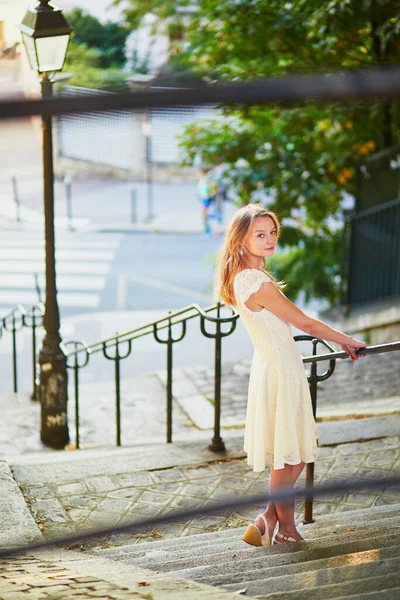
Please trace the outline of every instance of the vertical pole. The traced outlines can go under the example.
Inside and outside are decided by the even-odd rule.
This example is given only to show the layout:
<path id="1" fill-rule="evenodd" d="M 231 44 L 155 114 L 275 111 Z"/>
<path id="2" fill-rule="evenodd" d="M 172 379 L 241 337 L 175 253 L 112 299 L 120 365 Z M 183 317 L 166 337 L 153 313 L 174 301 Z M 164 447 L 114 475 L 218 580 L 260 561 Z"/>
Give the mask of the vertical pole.
<path id="1" fill-rule="evenodd" d="M 33 391 L 31 397 L 32 400 L 38 400 L 38 390 L 36 378 L 36 327 L 37 329 L 36 322 L 36 318 L 35 311 L 33 311 L 32 320 L 32 365 L 33 387 Z"/>
<path id="2" fill-rule="evenodd" d="M 214 392 L 214 435 L 208 447 L 211 451 L 218 452 L 225 451 L 225 445 L 220 435 L 221 404 L 221 348 L 222 344 L 221 325 L 218 320 L 216 324 L 215 349 L 215 369 Z M 218 302 L 217 309 L 217 316 L 219 320 L 220 314 L 221 304 Z"/>
<path id="3" fill-rule="evenodd" d="M 56 448 L 64 448 L 69 441 L 67 414 L 68 391 L 67 386 L 67 365 L 66 357 L 61 348 L 60 323 L 59 309 L 57 299 L 55 253 L 54 202 L 54 181 L 53 160 L 52 121 L 50 115 L 43 115 L 42 119 L 43 135 L 43 161 L 44 195 L 45 237 L 46 263 L 46 291 L 45 312 L 43 323 L 45 334 L 39 356 L 40 374 L 41 430 L 41 441 L 47 445 Z M 52 97 L 52 83 L 46 73 L 41 82 L 43 97 Z"/>
<path id="4" fill-rule="evenodd" d="M 314 463 L 307 463 L 306 468 L 306 486 L 308 490 L 310 490 L 305 499 L 305 509 L 303 523 L 308 524 L 314 522 L 313 515 L 313 496 L 312 492 L 314 485 Z M 314 420 L 316 417 L 317 389 L 317 384 L 318 380 L 317 373 L 317 362 L 311 362 L 311 369 L 310 380 L 309 382 Z M 318 340 L 314 338 L 312 341 L 313 347 L 312 355 L 315 356 L 317 352 L 317 346 Z"/>
<path id="5" fill-rule="evenodd" d="M 116 396 L 116 445 L 121 447 L 121 415 L 120 392 L 120 369 L 119 346 L 119 341 L 116 337 L 116 346 L 115 369 L 115 374 Z"/>
<path id="6" fill-rule="evenodd" d="M 12 336 L 13 358 L 13 388 L 15 393 L 17 393 L 18 389 L 17 363 L 17 344 L 16 331 L 17 333 L 16 324 L 16 318 L 13 312 L 12 319 Z"/>
<path id="7" fill-rule="evenodd" d="M 76 449 L 80 449 L 80 422 L 79 417 L 80 419 L 79 410 L 79 373 L 78 356 L 76 351 L 75 353 L 74 376 L 75 400 L 75 427 L 76 445 Z M 75 346 L 75 351 L 77 349 Z"/>
<path id="8" fill-rule="evenodd" d="M 171 321 L 169 321 L 168 330 L 167 357 L 167 443 L 172 443 L 172 366 L 173 368 L 172 359 L 172 347 L 173 349 L 172 334 Z"/>
<path id="9" fill-rule="evenodd" d="M 133 187 L 131 190 L 131 223 L 136 223 L 138 219 L 137 208 L 137 190 Z"/>
<path id="10" fill-rule="evenodd" d="M 147 221 L 151 221 L 154 217 L 153 206 L 153 172 L 152 167 L 151 144 L 151 130 L 150 111 L 148 108 L 146 115 L 145 131 L 146 141 L 146 168 L 147 172 L 146 176 L 147 182 Z"/>
<path id="11" fill-rule="evenodd" d="M 18 192 L 17 183 L 17 179 L 15 175 L 13 175 L 12 178 L 13 192 L 13 196 L 16 207 L 16 218 L 18 222 L 21 222 L 20 207 L 20 202 Z"/>
<path id="12" fill-rule="evenodd" d="M 73 229 L 72 222 L 72 181 L 71 177 L 67 175 L 64 178 L 65 189 L 66 195 L 67 210 L 68 226 L 70 231 L 74 230 Z"/>

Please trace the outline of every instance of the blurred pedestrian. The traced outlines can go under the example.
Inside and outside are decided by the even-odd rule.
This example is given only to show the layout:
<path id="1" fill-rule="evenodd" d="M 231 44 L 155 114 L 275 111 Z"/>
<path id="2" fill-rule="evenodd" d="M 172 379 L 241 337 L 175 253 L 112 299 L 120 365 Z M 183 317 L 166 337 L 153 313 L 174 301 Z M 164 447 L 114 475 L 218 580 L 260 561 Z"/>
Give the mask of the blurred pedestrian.
<path id="1" fill-rule="evenodd" d="M 202 220 L 203 220 L 204 231 L 206 235 L 211 235 L 210 218 L 210 208 L 215 201 L 215 194 L 216 190 L 214 185 L 209 180 L 207 171 L 203 168 L 200 172 L 199 180 L 197 186 L 197 194 L 202 206 L 201 211 Z"/>

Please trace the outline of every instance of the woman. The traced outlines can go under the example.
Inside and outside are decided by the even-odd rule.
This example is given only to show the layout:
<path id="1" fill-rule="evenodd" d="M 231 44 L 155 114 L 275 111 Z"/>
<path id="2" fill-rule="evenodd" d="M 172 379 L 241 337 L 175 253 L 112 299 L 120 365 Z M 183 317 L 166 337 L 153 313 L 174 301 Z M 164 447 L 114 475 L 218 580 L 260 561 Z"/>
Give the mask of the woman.
<path id="1" fill-rule="evenodd" d="M 279 222 L 275 214 L 256 204 L 250 204 L 238 210 L 234 216 L 221 252 L 219 295 L 225 303 L 236 307 L 253 342 L 255 349 L 250 376 L 244 446 L 248 463 L 257 472 L 263 471 L 268 463 L 271 467 L 270 480 L 271 493 L 283 488 L 292 489 L 306 462 L 314 462 L 317 449 L 317 431 L 312 409 L 309 388 L 300 353 L 291 333 L 290 324 L 312 336 L 336 342 L 347 353 L 353 361 L 357 360 L 356 349 L 368 345 L 363 342 L 348 336 L 320 321 L 309 317 L 288 300 L 281 291 L 282 283 L 276 281 L 265 269 L 265 259 L 274 253 L 280 230 Z M 294 501 L 282 503 L 269 502 L 265 512 L 257 517 L 254 525 L 249 525 L 243 537 L 244 541 L 255 546 L 270 545 L 277 522 L 280 526 L 273 543 L 293 542 L 303 539 L 296 528 L 294 520 Z"/>

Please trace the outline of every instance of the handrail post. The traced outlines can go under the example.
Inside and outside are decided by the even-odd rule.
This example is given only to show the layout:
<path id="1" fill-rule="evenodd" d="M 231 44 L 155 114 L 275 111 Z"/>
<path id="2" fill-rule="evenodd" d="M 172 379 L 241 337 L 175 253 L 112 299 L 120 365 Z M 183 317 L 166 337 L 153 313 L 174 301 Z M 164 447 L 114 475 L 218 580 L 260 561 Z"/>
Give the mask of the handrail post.
<path id="1" fill-rule="evenodd" d="M 315 462 L 306 464 L 306 486 L 309 492 L 305 498 L 305 506 L 303 524 L 309 524 L 314 522 L 313 515 L 313 493 L 314 481 L 314 470 Z M 314 420 L 316 417 L 317 395 L 317 384 L 318 380 L 317 371 L 317 362 L 315 361 L 311 363 L 311 370 L 309 382 L 310 391 Z M 312 355 L 315 356 L 317 352 L 318 339 L 312 339 L 313 350 Z"/>
<path id="2" fill-rule="evenodd" d="M 37 363 L 36 350 L 37 346 L 36 339 L 36 330 L 37 328 L 36 321 L 35 306 L 32 313 L 32 367 L 33 389 L 31 399 L 36 401 L 39 400 L 39 394 L 37 377 L 36 368 Z"/>
<path id="3" fill-rule="evenodd" d="M 115 375 L 116 407 L 116 444 L 118 447 L 121 446 L 121 408 L 120 385 L 120 369 L 119 346 L 119 341 L 117 337 L 116 342 L 116 348 L 115 371 Z"/>
<path id="4" fill-rule="evenodd" d="M 172 443 L 172 380 L 173 358 L 172 354 L 173 344 L 171 322 L 169 319 L 168 330 L 167 355 L 167 413 L 166 417 L 167 425 L 167 443 Z"/>
<path id="5" fill-rule="evenodd" d="M 13 312 L 12 319 L 12 341 L 13 363 L 13 385 L 14 393 L 17 393 L 18 389 L 18 385 L 17 364 L 17 343 L 16 334 L 17 330 L 16 325 L 16 318 Z"/>
<path id="6" fill-rule="evenodd" d="M 73 369 L 74 373 L 75 410 L 75 445 L 76 449 L 80 449 L 80 425 L 79 402 L 79 370 L 88 364 L 90 353 L 87 351 L 86 346 L 82 341 L 71 341 L 66 343 L 66 347 L 71 346 L 73 347 L 73 352 L 67 354 L 67 368 Z M 80 363 L 78 353 L 80 350 L 84 350 L 85 354 L 82 361 Z M 74 359 L 73 364 L 68 364 L 68 358 L 72 355 Z"/>
<path id="7" fill-rule="evenodd" d="M 79 403 L 79 369 L 78 356 L 75 352 L 74 368 L 74 381 L 75 403 L 75 443 L 76 449 L 80 449 L 80 426 Z M 76 350 L 77 345 L 75 345 Z"/>
<path id="8" fill-rule="evenodd" d="M 225 445 L 220 435 L 221 407 L 221 349 L 222 345 L 221 324 L 218 320 L 216 324 L 215 347 L 215 357 L 214 402 L 214 435 L 208 447 L 212 452 L 222 452 L 226 450 Z M 218 302 L 217 309 L 217 315 L 220 319 L 221 306 L 220 302 Z"/>

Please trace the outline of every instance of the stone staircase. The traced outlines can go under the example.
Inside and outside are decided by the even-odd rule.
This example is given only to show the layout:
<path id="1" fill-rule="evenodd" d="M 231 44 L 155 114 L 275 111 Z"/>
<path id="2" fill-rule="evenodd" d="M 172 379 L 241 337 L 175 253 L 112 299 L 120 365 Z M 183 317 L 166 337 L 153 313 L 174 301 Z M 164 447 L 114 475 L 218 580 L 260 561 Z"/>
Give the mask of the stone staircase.
<path id="1" fill-rule="evenodd" d="M 378 599 L 392 600 L 400 598 L 400 503 L 348 511 L 319 517 L 316 523 L 300 526 L 307 541 L 264 548 L 254 548 L 242 543 L 241 536 L 246 528 L 240 528 L 170 540 L 92 550 L 98 556 L 127 565 L 145 568 L 158 573 L 182 578 L 231 591 L 239 595 L 276 600 L 286 600 L 367 599 Z"/>

